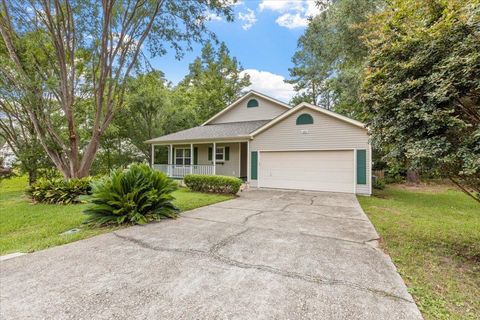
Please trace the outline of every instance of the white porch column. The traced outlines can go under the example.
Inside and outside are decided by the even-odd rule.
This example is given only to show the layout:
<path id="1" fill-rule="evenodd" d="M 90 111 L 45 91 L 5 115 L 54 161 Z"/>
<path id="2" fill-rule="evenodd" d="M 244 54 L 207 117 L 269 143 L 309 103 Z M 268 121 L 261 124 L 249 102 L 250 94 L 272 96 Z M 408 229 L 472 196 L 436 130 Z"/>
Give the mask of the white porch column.
<path id="1" fill-rule="evenodd" d="M 153 143 L 151 146 L 151 168 L 155 167 L 154 166 L 154 156 L 155 146 Z"/>
<path id="2" fill-rule="evenodd" d="M 251 162 L 250 157 L 250 140 L 247 140 L 247 182 L 250 182 L 250 160 Z"/>
<path id="3" fill-rule="evenodd" d="M 193 172 L 194 157 L 193 148 L 193 144 L 191 143 L 190 145 L 191 157 L 190 170 L 190 174 L 194 173 Z"/>
<path id="4" fill-rule="evenodd" d="M 240 177 L 241 177 L 241 161 L 242 163 L 241 158 L 242 160 L 241 153 L 241 142 L 239 142 L 238 145 L 238 155 L 239 155 L 238 159 L 239 161 L 238 172 L 237 176 Z"/>
<path id="5" fill-rule="evenodd" d="M 213 164 L 213 175 L 216 175 L 216 144 L 214 141 L 213 144 L 212 156 Z"/>
<path id="6" fill-rule="evenodd" d="M 172 160 L 173 154 L 173 146 L 171 143 L 169 146 L 168 157 L 168 159 L 167 164 L 168 162 L 167 170 L 167 174 L 168 176 L 172 176 L 173 172 Z"/>

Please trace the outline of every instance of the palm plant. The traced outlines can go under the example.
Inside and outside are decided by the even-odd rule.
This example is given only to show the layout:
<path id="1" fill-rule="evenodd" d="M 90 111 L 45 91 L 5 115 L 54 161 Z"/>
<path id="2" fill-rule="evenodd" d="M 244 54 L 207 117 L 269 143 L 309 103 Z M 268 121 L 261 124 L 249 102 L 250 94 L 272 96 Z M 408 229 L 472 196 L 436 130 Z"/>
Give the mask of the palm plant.
<path id="1" fill-rule="evenodd" d="M 110 175 L 94 183 L 92 187 L 92 195 L 83 198 L 88 200 L 91 204 L 84 212 L 89 215 L 89 219 L 85 222 L 96 226 L 101 226 L 115 224 L 144 224 L 154 220 L 159 220 L 163 218 L 177 218 L 178 209 L 172 204 L 173 198 L 172 193 L 176 188 L 176 184 L 163 173 L 152 169 L 148 166 L 144 164 L 134 164 L 125 169 L 121 169 L 113 170 Z"/>

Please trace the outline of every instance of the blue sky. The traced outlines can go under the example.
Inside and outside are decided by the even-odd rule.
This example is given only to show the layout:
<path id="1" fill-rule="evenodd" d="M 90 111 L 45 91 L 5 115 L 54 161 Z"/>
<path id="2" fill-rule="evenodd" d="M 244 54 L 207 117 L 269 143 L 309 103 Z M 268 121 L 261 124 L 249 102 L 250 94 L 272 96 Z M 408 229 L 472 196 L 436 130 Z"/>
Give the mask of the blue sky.
<path id="1" fill-rule="evenodd" d="M 307 22 L 307 17 L 317 13 L 318 9 L 314 5 L 313 1 L 307 0 L 265 0 L 261 1 L 245 0 L 232 5 L 236 21 L 229 23 L 219 17 L 212 15 L 208 23 L 209 29 L 215 32 L 219 40 L 226 43 L 232 56 L 236 57 L 250 77 L 252 83 L 251 88 L 265 93 L 283 101 L 288 101 L 294 93 L 291 85 L 283 83 L 284 79 L 289 77 L 288 68 L 292 67 L 291 58 L 296 50 L 298 37 L 304 32 Z M 154 67 L 164 72 L 168 80 L 176 83 L 182 79 L 188 71 L 188 66 L 200 53 L 202 45 L 195 45 L 193 51 L 188 53 L 180 60 L 176 60 L 173 52 L 169 52 L 167 55 L 153 59 L 151 62 Z"/>

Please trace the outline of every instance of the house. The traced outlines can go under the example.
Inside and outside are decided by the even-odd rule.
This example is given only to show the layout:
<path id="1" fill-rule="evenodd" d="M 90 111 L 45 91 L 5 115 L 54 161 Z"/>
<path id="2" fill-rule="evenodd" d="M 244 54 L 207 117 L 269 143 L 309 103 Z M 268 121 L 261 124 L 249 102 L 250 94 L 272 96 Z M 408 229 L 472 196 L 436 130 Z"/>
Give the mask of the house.
<path id="1" fill-rule="evenodd" d="M 168 146 L 168 164 L 156 164 L 152 154 L 152 166 L 171 177 L 180 178 L 189 173 L 200 174 L 228 175 L 242 178 L 252 187 L 309 190 L 363 194 L 371 194 L 371 148 L 367 129 L 363 123 L 307 103 L 302 103 L 294 107 L 255 91 L 250 91 L 199 126 L 146 141 L 152 145 L 152 151 L 157 146 Z"/>
<path id="2" fill-rule="evenodd" d="M 14 153 L 13 150 L 8 143 L 5 142 L 3 146 L 0 149 L 0 169 L 1 167 L 8 168 L 12 168 L 15 163 L 17 160 L 17 158 Z"/>

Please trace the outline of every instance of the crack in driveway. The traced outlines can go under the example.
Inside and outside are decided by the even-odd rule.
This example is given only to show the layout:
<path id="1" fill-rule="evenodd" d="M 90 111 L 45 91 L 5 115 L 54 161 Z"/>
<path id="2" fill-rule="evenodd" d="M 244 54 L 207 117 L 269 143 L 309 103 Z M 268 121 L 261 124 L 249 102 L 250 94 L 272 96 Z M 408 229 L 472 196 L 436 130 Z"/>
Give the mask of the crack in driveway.
<path id="1" fill-rule="evenodd" d="M 130 242 L 143 248 L 155 251 L 188 254 L 212 259 L 230 266 L 246 269 L 253 269 L 289 278 L 296 279 L 320 285 L 333 285 L 346 286 L 357 290 L 364 291 L 383 296 L 384 297 L 393 299 L 409 303 L 414 303 L 414 301 L 405 298 L 385 291 L 362 286 L 352 282 L 309 275 L 284 270 L 260 264 L 250 264 L 232 259 L 220 254 L 218 251 L 222 248 L 234 242 L 237 237 L 251 229 L 246 227 L 245 229 L 227 237 L 215 244 L 207 251 L 192 249 L 169 248 L 153 246 L 141 240 L 132 237 L 120 235 L 116 232 L 112 233 L 120 239 Z"/>
<path id="2" fill-rule="evenodd" d="M 363 245 L 368 245 L 367 248 L 375 248 L 370 242 L 376 241 L 380 240 L 380 237 L 370 239 L 363 241 L 357 241 L 349 239 L 335 237 L 322 235 L 313 234 L 305 232 L 293 232 L 284 230 L 280 230 L 273 228 L 253 226 L 248 226 L 249 229 L 256 229 L 274 231 L 281 231 L 282 233 L 294 235 L 301 235 L 318 238 L 324 239 L 328 239 Z M 198 220 L 211 222 L 235 226 L 245 226 L 245 223 L 235 223 L 217 220 L 188 216 L 183 216 L 181 218 Z M 265 212 L 259 212 L 247 217 L 248 218 Z"/>

